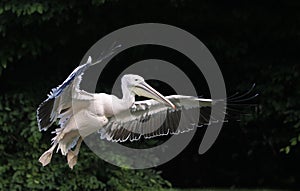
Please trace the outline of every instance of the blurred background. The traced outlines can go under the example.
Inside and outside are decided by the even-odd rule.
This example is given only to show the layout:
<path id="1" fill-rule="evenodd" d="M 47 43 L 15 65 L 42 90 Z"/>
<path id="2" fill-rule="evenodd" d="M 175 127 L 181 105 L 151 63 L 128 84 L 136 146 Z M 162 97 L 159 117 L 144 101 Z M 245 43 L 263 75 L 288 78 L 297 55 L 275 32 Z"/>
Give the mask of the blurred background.
<path id="1" fill-rule="evenodd" d="M 300 187 L 300 151 L 299 147 L 300 135 L 300 82 L 299 78 L 300 22 L 300 1 L 279 1 L 195 0 L 107 0 L 65 1 L 51 0 L 39 1 L 29 0 L 22 1 L 12 0 L 0 2 L 0 152 L 0 190 L 159 190 L 196 188 L 200 190 L 207 188 L 237 189 L 241 188 L 258 189 L 262 188 L 296 190 Z M 217 140 L 209 151 L 202 155 L 197 152 L 205 130 L 199 129 L 188 147 L 174 159 L 159 167 L 143 170 L 130 170 L 113 166 L 100 159 L 84 145 L 79 156 L 79 162 L 72 171 L 67 165 L 66 159 L 59 154 L 54 155 L 51 164 L 43 168 L 38 161 L 39 156 L 50 146 L 51 133 L 39 133 L 36 121 L 35 110 L 52 88 L 60 84 L 79 63 L 86 52 L 96 41 L 113 31 L 126 26 L 145 22 L 170 24 L 183 29 L 194 35 L 206 45 L 218 63 L 224 76 L 228 95 L 248 90 L 254 82 L 258 86 L 253 90 L 261 95 L 255 100 L 257 111 L 239 121 L 233 120 L 225 124 Z M 123 68 L 143 59 L 154 58 L 168 61 L 180 67 L 193 79 L 197 79 L 198 93 L 208 98 L 206 83 L 200 80 L 198 74 L 193 73 L 190 60 L 173 50 L 157 46 L 140 46 L 126 50 L 112 60 L 112 64 L 100 78 L 101 84 L 97 89 L 102 92 L 110 93 L 112 84 Z M 165 95 L 171 93 L 168 88 L 160 87 L 159 83 L 152 82 L 153 86 Z M 156 139 L 162 142 L 166 138 Z"/>

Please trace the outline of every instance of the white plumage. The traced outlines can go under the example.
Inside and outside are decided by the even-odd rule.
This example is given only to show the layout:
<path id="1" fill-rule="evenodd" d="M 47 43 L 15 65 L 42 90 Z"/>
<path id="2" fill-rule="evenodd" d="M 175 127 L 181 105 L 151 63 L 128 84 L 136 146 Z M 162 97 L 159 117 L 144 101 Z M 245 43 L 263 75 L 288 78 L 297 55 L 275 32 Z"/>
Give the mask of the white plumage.
<path id="1" fill-rule="evenodd" d="M 54 130 L 55 137 L 52 140 L 52 147 L 43 154 L 39 160 L 44 166 L 50 163 L 53 151 L 57 146 L 57 151 L 60 150 L 63 155 L 67 155 L 68 163 L 71 169 L 76 164 L 79 151 L 82 140 L 87 136 L 97 131 L 100 133 L 99 137 L 110 141 L 121 142 L 128 140 L 132 141 L 140 139 L 143 136 L 147 138 L 170 134 L 176 134 L 189 131 L 196 126 L 200 126 L 209 122 L 210 118 L 210 107 L 216 102 L 209 99 L 202 99 L 197 97 L 176 95 L 164 97 L 145 82 L 143 78 L 137 75 L 128 74 L 122 77 L 121 85 L 123 97 L 119 98 L 113 95 L 102 93 L 90 93 L 80 89 L 80 84 L 83 73 L 91 66 L 99 62 L 92 63 L 90 56 L 85 64 L 77 67 L 61 85 L 51 91 L 46 100 L 40 104 L 37 110 L 37 118 L 40 131 L 45 131 L 57 120 L 60 127 Z M 140 101 L 135 101 L 135 95 L 145 96 L 151 98 L 150 100 Z M 200 110 L 200 118 L 193 118 L 193 114 L 187 113 L 194 110 L 192 109 Z M 186 124 L 183 129 L 177 128 L 179 120 L 184 120 Z"/>

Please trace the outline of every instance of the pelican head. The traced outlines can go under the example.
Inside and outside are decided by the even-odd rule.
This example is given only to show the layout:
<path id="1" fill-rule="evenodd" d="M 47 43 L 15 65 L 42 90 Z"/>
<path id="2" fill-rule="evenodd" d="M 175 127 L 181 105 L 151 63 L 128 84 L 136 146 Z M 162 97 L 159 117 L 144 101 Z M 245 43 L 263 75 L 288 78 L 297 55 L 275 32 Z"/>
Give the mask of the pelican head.
<path id="1" fill-rule="evenodd" d="M 130 74 L 128 74 L 123 76 L 121 81 L 122 83 L 122 87 L 123 85 L 126 87 L 132 92 L 136 95 L 141 96 L 142 96 L 154 99 L 173 108 L 174 109 L 176 108 L 175 105 L 148 84 L 145 82 L 144 78 L 138 75 Z"/>

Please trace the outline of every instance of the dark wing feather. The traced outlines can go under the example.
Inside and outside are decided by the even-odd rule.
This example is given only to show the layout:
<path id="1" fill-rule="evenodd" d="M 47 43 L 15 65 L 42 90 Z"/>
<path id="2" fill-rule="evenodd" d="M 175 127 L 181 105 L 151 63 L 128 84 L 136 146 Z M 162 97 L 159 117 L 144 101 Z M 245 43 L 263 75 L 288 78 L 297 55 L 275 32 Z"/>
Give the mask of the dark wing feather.
<path id="1" fill-rule="evenodd" d="M 51 121 L 51 114 L 55 100 L 54 98 L 49 98 L 47 99 L 41 103 L 37 110 L 37 117 L 39 129 L 41 131 L 42 129 L 46 129 L 53 124 L 54 121 Z"/>
<path id="2" fill-rule="evenodd" d="M 176 106 L 176 110 L 166 106 L 154 100 L 138 101 L 131 107 L 130 112 L 121 113 L 121 115 L 115 116 L 110 119 L 109 123 L 100 130 L 101 138 L 118 142 L 123 142 L 127 140 L 133 141 L 139 139 L 143 136 L 146 138 L 150 138 L 163 135 L 176 134 L 189 131 L 197 127 L 217 122 L 227 122 L 228 116 L 231 119 L 238 118 L 242 115 L 252 113 L 258 109 L 256 104 L 247 103 L 247 101 L 252 100 L 259 95 L 258 94 L 250 95 L 254 87 L 254 85 L 250 90 L 243 94 L 239 94 L 237 93 L 226 99 L 210 100 L 212 99 L 203 99 L 191 96 L 174 95 L 165 97 L 168 99 Z M 214 104 L 214 113 L 212 113 L 212 107 Z M 179 123 L 184 124 L 178 126 Z"/>
<path id="3" fill-rule="evenodd" d="M 105 55 L 102 53 L 100 58 L 96 62 L 92 63 L 91 56 L 86 63 L 77 67 L 68 77 L 63 83 L 56 88 L 53 88 L 48 96 L 48 98 L 40 104 L 37 110 L 37 118 L 39 130 L 47 130 L 58 118 L 63 119 L 70 119 L 70 112 L 64 112 L 65 110 L 72 109 L 72 99 L 81 100 L 89 100 L 94 99 L 93 94 L 87 92 L 83 90 L 80 90 L 80 84 L 82 76 L 87 69 L 91 66 L 99 63 L 111 56 L 117 48 L 122 47 L 119 45 L 113 44 Z"/>
<path id="4" fill-rule="evenodd" d="M 141 137 L 148 138 L 171 134 L 177 134 L 190 131 L 196 127 L 204 125 L 209 123 L 210 115 L 210 108 L 213 101 L 209 99 L 200 99 L 196 97 L 188 96 L 181 96 L 178 95 L 174 96 L 167 96 L 166 98 L 176 105 L 176 109 L 171 108 L 160 103 L 154 100 L 149 100 L 136 102 L 129 111 L 125 112 L 111 118 L 107 125 L 100 129 L 101 138 L 117 142 L 123 142 L 128 140 L 132 141 L 140 139 Z"/>
<path id="5" fill-rule="evenodd" d="M 73 71 L 63 83 L 56 88 L 53 88 L 49 95 L 47 99 L 40 104 L 37 110 L 37 118 L 39 130 L 46 130 L 56 121 L 57 117 L 60 113 L 60 111 L 70 107 L 71 101 L 71 95 L 72 91 L 69 87 L 73 84 L 75 86 L 79 86 L 80 81 L 82 76 L 84 72 L 91 64 L 91 60 L 90 56 L 87 62 L 87 63 L 79 66 Z M 59 103 L 63 100 L 67 100 L 68 99 L 70 98 L 69 103 L 65 101 L 64 102 L 63 104 Z M 79 77 L 79 80 L 74 80 Z M 72 83 L 75 81 L 77 83 Z"/>

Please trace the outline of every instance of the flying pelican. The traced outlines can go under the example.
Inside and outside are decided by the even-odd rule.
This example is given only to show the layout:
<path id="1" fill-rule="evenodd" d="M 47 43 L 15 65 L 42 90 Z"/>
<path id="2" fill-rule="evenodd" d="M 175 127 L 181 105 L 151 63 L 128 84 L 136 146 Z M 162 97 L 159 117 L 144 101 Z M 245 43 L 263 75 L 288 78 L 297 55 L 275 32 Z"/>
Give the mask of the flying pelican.
<path id="1" fill-rule="evenodd" d="M 52 90 L 45 101 L 40 104 L 37 110 L 37 116 L 38 126 L 40 131 L 45 131 L 54 124 L 57 120 L 60 127 L 51 132 L 57 135 L 52 138 L 52 146 L 40 156 L 39 161 L 44 166 L 50 163 L 54 151 L 57 146 L 57 153 L 60 149 L 62 155 L 67 155 L 67 161 L 71 170 L 77 162 L 77 158 L 82 141 L 87 136 L 98 131 L 101 139 L 106 139 L 110 141 L 121 142 L 128 140 L 132 141 L 140 139 L 141 137 L 150 138 L 163 135 L 176 134 L 189 131 L 198 125 L 189 125 L 184 129 L 177 128 L 180 111 L 196 108 L 206 109 L 216 102 L 210 99 L 203 99 L 191 96 L 175 95 L 165 97 L 145 82 L 141 76 L 130 74 L 124 75 L 121 80 L 121 85 L 123 97 L 119 98 L 113 95 L 102 93 L 90 93 L 80 89 L 80 83 L 85 70 L 102 60 L 93 63 L 90 56 L 86 63 L 77 67 L 62 84 Z M 142 101 L 135 101 L 135 95 L 147 97 L 152 99 Z M 201 109 L 201 116 L 205 119 L 209 119 L 209 116 L 205 116 L 206 111 Z M 161 114 L 167 115 L 165 122 L 161 123 Z M 210 120 L 204 120 L 200 124 L 205 124 Z M 157 129 L 157 125 L 162 127 Z"/>

